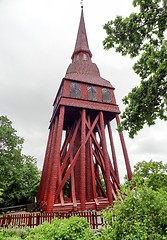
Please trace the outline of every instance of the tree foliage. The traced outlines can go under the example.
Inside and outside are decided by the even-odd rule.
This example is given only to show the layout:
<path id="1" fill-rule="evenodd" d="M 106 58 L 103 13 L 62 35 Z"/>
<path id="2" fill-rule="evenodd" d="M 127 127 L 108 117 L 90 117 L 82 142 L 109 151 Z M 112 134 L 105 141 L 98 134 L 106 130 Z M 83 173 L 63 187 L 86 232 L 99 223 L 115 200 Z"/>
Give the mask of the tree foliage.
<path id="1" fill-rule="evenodd" d="M 36 165 L 36 161 L 33 157 L 22 154 L 22 145 L 24 141 L 23 138 L 17 137 L 16 130 L 12 127 L 12 123 L 6 116 L 1 116 L 0 119 L 0 173 L 1 171 L 0 178 L 0 189 L 3 189 L 2 195 L 3 201 L 4 206 L 21 204 L 26 203 L 32 200 L 34 196 L 36 196 L 38 189 L 40 178 L 40 173 Z"/>
<path id="2" fill-rule="evenodd" d="M 151 161 L 148 162 L 144 161 L 140 162 L 134 166 L 133 179 L 134 182 L 136 186 L 140 186 L 144 185 L 150 187 L 154 190 L 157 190 L 162 189 L 167 192 L 167 164 L 163 164 L 162 162 L 156 162 L 151 160 Z"/>
<path id="3" fill-rule="evenodd" d="M 140 9 L 139 13 L 133 13 L 128 17 L 124 18 L 121 16 L 117 16 L 112 22 L 112 20 L 105 24 L 104 29 L 106 30 L 107 36 L 103 43 L 105 49 L 115 48 L 116 52 L 120 52 L 123 56 L 128 55 L 132 58 L 139 57 L 133 68 L 136 74 L 141 78 L 141 82 L 140 86 L 134 87 L 130 93 L 123 99 L 123 103 L 127 105 L 122 115 L 122 127 L 120 130 L 124 129 L 128 131 L 130 137 L 134 137 L 137 132 L 142 129 L 145 124 L 149 126 L 155 124 L 155 120 L 159 118 L 163 120 L 167 120 L 167 40 L 165 40 L 165 31 L 167 27 L 167 0 L 133 0 L 133 6 L 141 8 Z"/>
<path id="4" fill-rule="evenodd" d="M 134 166 L 133 179 L 133 183 L 135 183 L 135 187 L 127 180 L 124 185 L 121 186 L 120 195 L 123 197 L 124 201 L 120 201 L 119 197 L 115 202 L 113 208 L 104 213 L 105 220 L 107 221 L 109 225 L 105 227 L 101 234 L 101 239 L 108 240 L 120 240 L 124 239 L 129 240 L 135 239 L 140 240 L 150 240 L 154 239 L 158 240 L 167 239 L 167 164 L 163 164 L 162 162 L 151 161 L 148 162 L 144 161 L 138 163 Z"/>
<path id="5" fill-rule="evenodd" d="M 121 191 L 121 193 L 124 197 L 124 201 L 122 202 L 118 199 L 111 210 L 104 214 L 105 218 L 109 225 L 107 226 L 102 233 L 101 239 L 108 240 L 130 240 L 134 239 L 139 240 L 150 240 L 154 239 L 158 240 L 167 239 L 167 192 L 162 190 L 155 191 L 148 187 L 142 185 L 142 188 L 138 187 L 134 190 L 131 189 L 131 186 L 127 187 L 124 186 Z"/>

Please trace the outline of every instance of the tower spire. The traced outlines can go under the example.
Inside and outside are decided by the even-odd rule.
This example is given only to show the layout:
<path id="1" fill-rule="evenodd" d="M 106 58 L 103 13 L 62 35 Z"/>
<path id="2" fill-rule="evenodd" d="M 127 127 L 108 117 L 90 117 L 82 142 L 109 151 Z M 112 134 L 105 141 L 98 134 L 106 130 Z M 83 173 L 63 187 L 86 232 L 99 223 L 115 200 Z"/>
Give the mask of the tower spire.
<path id="1" fill-rule="evenodd" d="M 74 50 L 72 57 L 73 60 L 74 55 L 80 53 L 80 52 L 87 53 L 92 57 L 92 54 L 89 48 L 89 46 L 87 36 L 85 25 L 83 9 L 83 5 L 81 5 L 81 15 L 78 31 L 76 42 Z"/>

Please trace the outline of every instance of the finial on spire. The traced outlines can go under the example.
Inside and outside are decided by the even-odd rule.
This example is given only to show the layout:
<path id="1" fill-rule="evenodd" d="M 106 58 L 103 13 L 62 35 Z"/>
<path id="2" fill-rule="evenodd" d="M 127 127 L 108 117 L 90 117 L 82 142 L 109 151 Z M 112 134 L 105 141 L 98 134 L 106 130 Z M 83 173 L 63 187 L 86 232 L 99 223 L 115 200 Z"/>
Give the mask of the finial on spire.
<path id="1" fill-rule="evenodd" d="M 81 0 L 80 5 L 81 3 L 81 8 L 83 8 L 83 0 Z"/>

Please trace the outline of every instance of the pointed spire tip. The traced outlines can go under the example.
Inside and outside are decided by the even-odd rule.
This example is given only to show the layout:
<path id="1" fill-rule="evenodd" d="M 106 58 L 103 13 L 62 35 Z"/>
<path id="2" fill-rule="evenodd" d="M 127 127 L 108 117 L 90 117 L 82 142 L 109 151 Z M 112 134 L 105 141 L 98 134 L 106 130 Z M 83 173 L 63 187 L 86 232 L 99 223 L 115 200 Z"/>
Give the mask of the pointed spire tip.
<path id="1" fill-rule="evenodd" d="M 83 0 L 81 0 L 80 5 L 81 3 L 81 9 L 83 9 Z"/>

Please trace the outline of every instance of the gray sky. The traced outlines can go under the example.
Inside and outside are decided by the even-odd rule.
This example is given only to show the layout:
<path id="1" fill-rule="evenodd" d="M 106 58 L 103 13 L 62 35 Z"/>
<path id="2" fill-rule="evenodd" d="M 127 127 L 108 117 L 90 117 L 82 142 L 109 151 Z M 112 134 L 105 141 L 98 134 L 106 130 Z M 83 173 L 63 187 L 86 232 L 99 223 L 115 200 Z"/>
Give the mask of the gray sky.
<path id="1" fill-rule="evenodd" d="M 39 168 L 42 168 L 48 134 L 49 121 L 52 114 L 52 104 L 61 81 L 64 76 L 71 59 L 75 44 L 78 28 L 80 16 L 80 0 L 64 0 L 60 1 L 52 0 L 0 0 L 0 115 L 7 115 L 9 119 L 13 122 L 13 126 L 17 131 L 18 135 L 25 139 L 23 153 L 27 155 L 31 155 L 37 158 Z M 127 57 L 123 57 L 119 54 L 114 52 L 114 50 L 104 51 L 102 43 L 106 35 L 102 27 L 105 23 L 119 15 L 127 16 L 132 12 L 136 11 L 131 4 L 133 0 L 119 0 L 115 1 L 107 0 L 100 1 L 90 0 L 84 0 L 84 13 L 89 45 L 91 51 L 93 55 L 92 61 L 96 63 L 99 68 L 102 77 L 110 81 L 112 85 L 116 88 L 115 92 L 116 98 L 121 110 L 124 109 L 121 99 L 135 86 L 140 83 L 138 76 L 133 72 L 132 68 L 134 61 Z M 165 143 L 167 138 L 167 126 L 166 122 L 158 121 L 155 126 L 148 128 L 147 126 L 133 139 L 129 139 L 127 134 L 124 133 L 126 143 L 132 167 L 139 161 L 146 160 L 157 160 L 167 163 L 167 148 Z M 123 166 L 121 153 L 118 146 L 117 154 L 120 170 L 120 174 L 123 176 L 125 172 Z M 118 134 L 114 134 L 115 145 L 119 144 Z"/>

